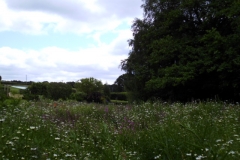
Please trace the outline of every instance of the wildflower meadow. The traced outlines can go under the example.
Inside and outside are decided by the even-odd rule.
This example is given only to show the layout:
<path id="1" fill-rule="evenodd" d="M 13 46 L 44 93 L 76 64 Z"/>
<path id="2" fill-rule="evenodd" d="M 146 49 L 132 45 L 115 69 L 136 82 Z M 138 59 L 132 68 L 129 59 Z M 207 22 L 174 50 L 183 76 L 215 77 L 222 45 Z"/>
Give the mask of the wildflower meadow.
<path id="1" fill-rule="evenodd" d="M 184 159 L 189 160 L 213 159 L 240 160 L 240 105 L 235 103 L 219 102 L 214 101 L 182 104 L 184 103 L 172 103 L 160 102 L 124 105 L 83 103 L 72 101 L 60 101 L 42 100 L 35 102 L 12 99 L 8 99 L 0 106 L 0 159 L 7 160 L 29 160 L 31 159 L 50 160 L 58 159 L 67 160 L 152 160 L 157 159 L 170 160 Z"/>

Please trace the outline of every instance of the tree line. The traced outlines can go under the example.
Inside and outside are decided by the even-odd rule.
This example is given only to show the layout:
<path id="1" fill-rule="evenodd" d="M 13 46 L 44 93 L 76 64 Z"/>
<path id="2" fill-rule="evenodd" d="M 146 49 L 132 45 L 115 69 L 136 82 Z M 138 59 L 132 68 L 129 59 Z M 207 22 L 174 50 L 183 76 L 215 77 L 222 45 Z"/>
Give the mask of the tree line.
<path id="1" fill-rule="evenodd" d="M 28 87 L 26 90 L 22 90 L 22 94 L 24 95 L 24 99 L 31 100 L 39 100 L 40 97 L 43 97 L 49 99 L 57 100 L 62 99 L 62 100 L 71 99 L 79 101 L 95 102 L 97 103 L 110 102 L 111 94 L 111 92 L 122 92 L 124 88 L 122 88 L 116 84 L 111 85 L 105 84 L 104 84 L 99 80 L 96 79 L 92 77 L 88 78 L 84 78 L 79 80 L 75 82 L 68 82 L 64 83 L 60 82 L 34 82 L 30 85 Z"/>
<path id="2" fill-rule="evenodd" d="M 96 79 L 91 77 L 92 78 L 84 78 L 76 82 L 69 82 L 65 83 L 59 82 L 38 82 L 30 84 L 27 89 L 23 91 L 24 97 L 25 99 L 30 100 L 37 100 L 41 97 L 43 97 L 49 99 L 57 100 L 61 99 L 64 100 L 68 99 L 72 99 L 80 101 L 97 102 L 102 102 L 107 100 L 110 98 L 108 98 L 110 93 L 108 88 L 107 86 L 102 84 L 102 82 Z"/>
<path id="3" fill-rule="evenodd" d="M 126 72 L 122 76 L 124 80 L 124 86 L 129 93 L 131 100 L 142 100 L 157 99 L 177 101 L 189 101 L 193 99 L 207 99 L 213 98 L 233 100 L 238 100 L 240 95 L 240 22 L 240 1 L 234 0 L 148 0 L 144 0 L 142 5 L 144 18 L 140 19 L 136 18 L 132 25 L 133 38 L 128 41 L 131 48 L 128 58 L 121 62 L 121 69 Z"/>
<path id="4" fill-rule="evenodd" d="M 24 99 L 29 100 L 39 100 L 41 97 L 54 100 L 58 100 L 60 99 L 65 100 L 70 99 L 80 101 L 95 102 L 99 103 L 110 102 L 111 97 L 114 100 L 122 100 L 126 101 L 127 99 L 126 93 L 121 93 L 125 91 L 123 81 L 120 80 L 121 76 L 112 84 L 104 84 L 99 80 L 92 77 L 88 78 L 83 78 L 75 82 L 74 81 L 65 83 L 61 82 L 50 82 L 46 81 L 40 82 L 35 82 L 31 81 L 27 82 L 17 80 L 9 81 L 5 81 L 1 82 L 2 77 L 0 75 L 0 99 L 5 100 L 8 93 L 5 93 L 3 85 L 28 85 L 27 90 L 20 89 L 20 94 L 23 94 Z"/>

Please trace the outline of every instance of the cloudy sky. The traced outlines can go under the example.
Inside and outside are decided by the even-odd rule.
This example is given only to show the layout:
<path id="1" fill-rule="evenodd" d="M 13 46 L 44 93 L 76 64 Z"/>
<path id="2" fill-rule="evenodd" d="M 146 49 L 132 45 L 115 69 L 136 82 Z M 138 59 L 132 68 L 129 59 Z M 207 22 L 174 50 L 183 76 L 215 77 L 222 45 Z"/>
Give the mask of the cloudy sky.
<path id="1" fill-rule="evenodd" d="M 57 82 L 62 81 L 76 81 L 82 78 L 93 77 L 100 80 L 104 83 L 112 84 L 118 76 L 124 73 L 119 67 L 121 60 L 126 59 L 130 49 L 128 45 L 127 40 L 132 38 L 131 26 L 135 18 L 141 18 L 143 12 L 141 8 L 142 0 L 0 0 L 0 74 L 3 80 L 18 80 L 25 81 L 27 76 L 27 81 L 53 81 Z"/>

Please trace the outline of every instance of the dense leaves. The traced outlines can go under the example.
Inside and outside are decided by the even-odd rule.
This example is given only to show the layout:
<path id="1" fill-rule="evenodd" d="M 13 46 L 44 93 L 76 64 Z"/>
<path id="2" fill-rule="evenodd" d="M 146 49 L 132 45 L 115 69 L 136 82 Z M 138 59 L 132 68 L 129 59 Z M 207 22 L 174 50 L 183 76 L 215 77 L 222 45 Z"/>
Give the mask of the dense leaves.
<path id="1" fill-rule="evenodd" d="M 51 99 L 56 100 L 61 99 L 65 100 L 69 98 L 72 92 L 72 87 L 69 85 L 64 83 L 60 83 L 54 82 L 53 83 L 49 83 L 47 89 L 48 94 L 48 98 Z"/>
<path id="2" fill-rule="evenodd" d="M 122 75 L 120 75 L 115 81 L 113 85 L 115 87 L 113 92 L 124 92 L 125 90 L 124 84 L 127 78 L 126 76 L 128 75 L 124 74 Z"/>
<path id="3" fill-rule="evenodd" d="M 39 100 L 41 97 L 54 100 L 58 100 L 60 99 L 64 100 L 71 99 L 79 101 L 96 102 L 100 103 L 101 102 L 106 102 L 110 101 L 110 90 L 108 85 L 107 84 L 103 85 L 102 82 L 96 79 L 91 77 L 92 78 L 85 78 L 80 80 L 76 82 L 69 82 L 65 83 L 51 82 L 52 83 L 46 82 L 41 82 L 33 83 L 30 85 L 28 87 L 24 92 L 24 98 L 28 100 Z"/>
<path id="4" fill-rule="evenodd" d="M 75 83 L 75 86 L 78 91 L 81 91 L 87 94 L 88 95 L 94 92 L 102 92 L 103 88 L 103 86 L 102 82 L 94 78 L 90 77 L 91 78 L 84 78 L 76 82 L 78 83 Z"/>
<path id="5" fill-rule="evenodd" d="M 7 95 L 5 91 L 4 92 L 4 87 L 0 82 L 0 105 L 6 98 L 7 100 Z"/>
<path id="6" fill-rule="evenodd" d="M 212 0 L 214 1 L 202 0 L 197 1 L 193 0 L 145 0 L 142 6 L 144 10 L 144 19 L 135 19 L 132 28 L 134 38 L 129 40 L 129 44 L 132 48 L 127 59 L 121 62 L 121 67 L 126 73 L 127 79 L 125 83 L 125 88 L 133 95 L 133 99 L 139 99 L 146 100 L 150 98 L 156 98 L 185 101 L 198 98 L 202 99 L 218 97 L 224 99 L 238 99 L 240 88 L 239 84 L 240 76 L 240 47 L 238 43 L 240 40 L 240 16 L 239 1 L 229 0 L 224 1 L 220 0 Z"/>
<path id="7" fill-rule="evenodd" d="M 111 99 L 114 100 L 127 101 L 127 92 L 112 92 L 111 95 Z"/>
<path id="8" fill-rule="evenodd" d="M 104 98 L 104 93 L 109 94 L 105 85 L 105 88 L 101 81 L 98 80 L 92 77 L 89 78 L 84 78 L 80 80 L 75 83 L 75 86 L 77 90 L 77 92 L 82 92 L 86 94 L 86 97 L 84 97 L 84 101 L 85 100 L 89 102 L 95 102 L 99 103 L 104 101 L 105 97 Z M 108 96 L 107 94 L 106 97 Z"/>
<path id="9" fill-rule="evenodd" d="M 53 82 L 52 83 L 44 82 L 39 82 L 35 83 L 32 83 L 27 89 L 24 94 L 24 98 L 30 100 L 34 100 L 32 99 L 38 100 L 40 95 L 46 98 L 56 100 L 61 99 L 65 100 L 69 98 L 72 92 L 72 89 L 70 85 L 69 84 Z"/>
<path id="10" fill-rule="evenodd" d="M 39 95 L 42 96 L 46 97 L 48 96 L 47 89 L 47 84 L 49 83 L 35 82 L 37 83 L 33 83 L 30 85 L 29 86 L 24 92 L 23 95 L 24 93 L 24 99 L 31 100 L 37 100 L 39 99 Z"/>

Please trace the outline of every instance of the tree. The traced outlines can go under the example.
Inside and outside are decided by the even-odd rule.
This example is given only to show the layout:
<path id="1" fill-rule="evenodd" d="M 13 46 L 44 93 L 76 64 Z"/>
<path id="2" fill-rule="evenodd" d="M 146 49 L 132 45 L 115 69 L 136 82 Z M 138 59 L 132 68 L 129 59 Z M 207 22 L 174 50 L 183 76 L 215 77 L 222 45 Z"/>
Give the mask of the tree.
<path id="1" fill-rule="evenodd" d="M 72 94 L 72 89 L 71 85 L 63 83 L 52 82 L 47 85 L 47 98 L 55 100 L 61 99 L 65 100 L 69 98 L 70 98 L 71 92 Z"/>
<path id="2" fill-rule="evenodd" d="M 84 78 L 80 80 L 75 83 L 75 86 L 77 90 L 85 93 L 88 94 L 95 92 L 102 92 L 103 88 L 103 86 L 102 82 L 92 77 L 88 78 Z"/>
<path id="3" fill-rule="evenodd" d="M 117 86 L 116 87 L 116 90 L 118 90 L 114 92 L 124 92 L 125 88 L 124 84 L 125 82 L 126 76 L 128 75 L 125 74 L 123 74 L 119 76 L 115 81 L 113 85 Z"/>
<path id="4" fill-rule="evenodd" d="M 103 96 L 103 86 L 102 82 L 92 77 L 88 78 L 84 78 L 80 80 L 75 83 L 75 87 L 77 90 L 77 92 L 82 92 L 86 94 L 86 98 L 85 99 L 90 102 L 95 101 L 93 102 L 98 102 L 102 101 L 100 100 Z"/>
<path id="5" fill-rule="evenodd" d="M 36 82 L 38 83 L 33 83 L 27 88 L 29 89 L 31 94 L 36 95 L 41 95 L 46 96 L 47 94 L 47 83 Z"/>
<path id="6" fill-rule="evenodd" d="M 36 82 L 38 83 L 33 83 L 30 85 L 28 87 L 24 92 L 24 98 L 28 100 L 37 100 L 39 99 L 39 95 L 46 97 L 47 97 L 47 83 L 46 83 Z"/>
<path id="7" fill-rule="evenodd" d="M 75 85 L 75 82 L 66 82 L 66 84 L 70 85 L 73 89 Z"/>
<path id="8" fill-rule="evenodd" d="M 103 92 L 105 97 L 109 99 L 110 99 L 111 94 L 110 89 L 108 84 L 104 84 L 103 87 Z"/>
<path id="9" fill-rule="evenodd" d="M 191 0 L 187 1 L 183 0 L 145 0 L 142 6 L 144 13 L 144 19 L 135 19 L 132 27 L 133 35 L 133 39 L 129 40 L 129 44 L 132 48 L 127 59 L 123 60 L 120 67 L 126 72 L 127 78 L 125 85 L 127 90 L 134 95 L 134 99 L 139 99 L 146 100 L 150 98 L 156 98 L 187 101 L 193 98 L 213 98 L 216 94 L 221 98 L 239 98 L 238 94 L 240 90 L 239 82 L 240 78 L 240 47 L 237 43 L 240 39 L 240 16 L 239 1 L 227 0 L 226 1 L 218 0 L 211 1 L 207 0 L 198 0 L 200 1 Z"/>
<path id="10" fill-rule="evenodd" d="M 44 82 L 39 82 L 35 83 L 32 83 L 24 92 L 24 98 L 30 100 L 34 100 L 32 99 L 38 100 L 40 95 L 41 96 L 42 96 L 49 99 L 56 100 L 61 99 L 65 100 L 69 98 L 72 92 L 72 88 L 69 84 L 53 82 L 52 83 Z"/>

